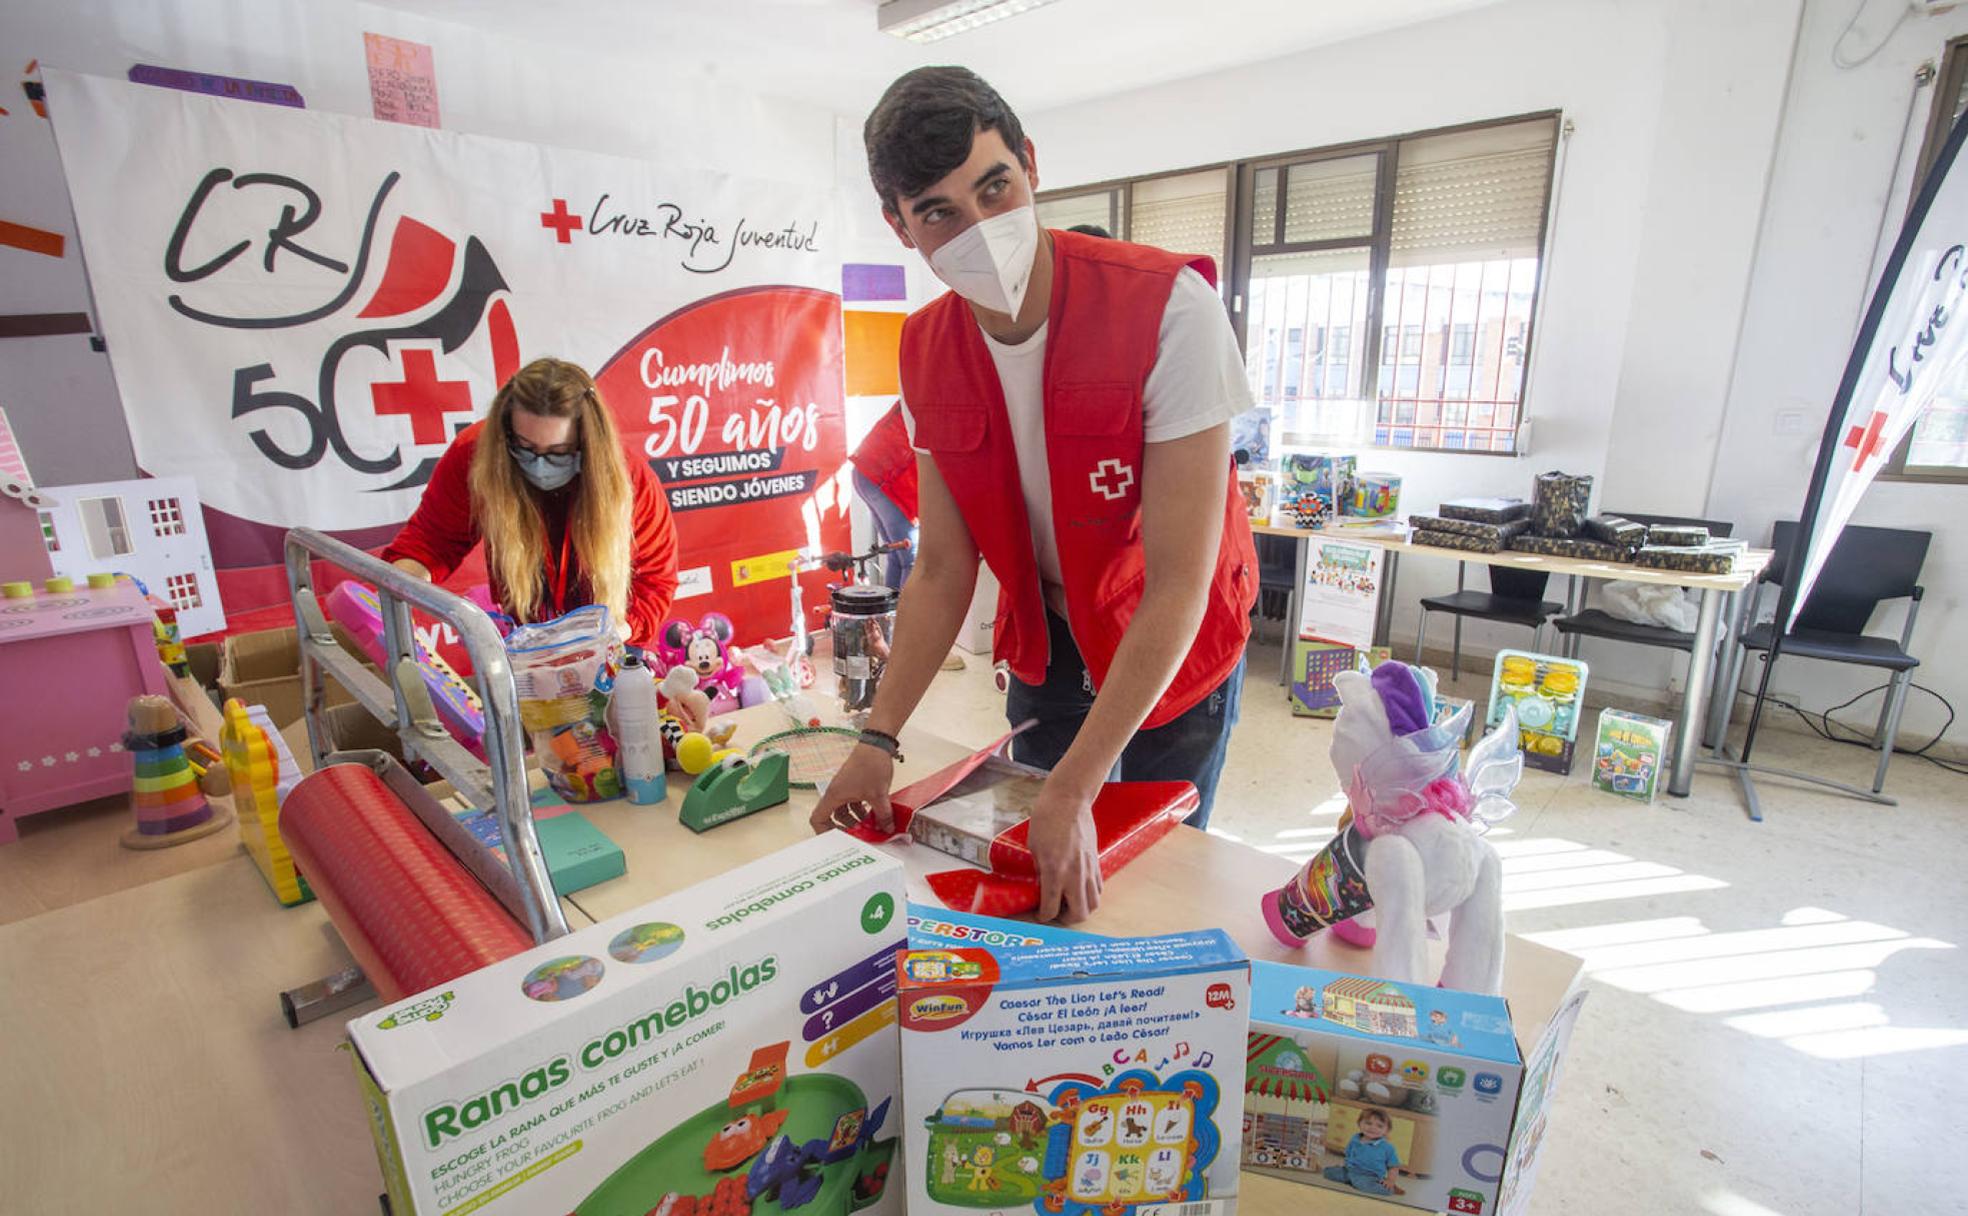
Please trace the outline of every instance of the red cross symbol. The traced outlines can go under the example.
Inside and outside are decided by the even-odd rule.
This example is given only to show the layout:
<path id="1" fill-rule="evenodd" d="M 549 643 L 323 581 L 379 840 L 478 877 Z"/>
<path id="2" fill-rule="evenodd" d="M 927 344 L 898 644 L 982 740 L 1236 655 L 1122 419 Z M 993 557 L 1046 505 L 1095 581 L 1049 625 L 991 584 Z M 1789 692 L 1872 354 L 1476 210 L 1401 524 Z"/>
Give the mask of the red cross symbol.
<path id="1" fill-rule="evenodd" d="M 1865 425 L 1851 427 L 1844 441 L 1844 446 L 1856 449 L 1852 470 L 1857 471 L 1880 449 L 1880 436 L 1888 417 L 1884 412 L 1875 411 Z"/>
<path id="2" fill-rule="evenodd" d="M 372 403 L 377 417 L 406 416 L 411 419 L 413 444 L 432 445 L 447 443 L 450 438 L 444 416 L 456 412 L 469 412 L 472 408 L 471 386 L 466 380 L 438 380 L 434 353 L 427 349 L 402 349 L 401 358 L 405 379 L 399 382 L 377 382 L 371 384 Z"/>
<path id="3" fill-rule="evenodd" d="M 1090 477 L 1091 488 L 1110 501 L 1122 498 L 1135 483 L 1135 472 L 1131 467 L 1114 458 L 1102 460 Z"/>
<path id="4" fill-rule="evenodd" d="M 567 211 L 565 199 L 556 198 L 553 202 L 553 209 L 540 215 L 542 226 L 555 230 L 558 243 L 566 244 L 571 242 L 571 233 L 581 227 L 581 219 Z"/>

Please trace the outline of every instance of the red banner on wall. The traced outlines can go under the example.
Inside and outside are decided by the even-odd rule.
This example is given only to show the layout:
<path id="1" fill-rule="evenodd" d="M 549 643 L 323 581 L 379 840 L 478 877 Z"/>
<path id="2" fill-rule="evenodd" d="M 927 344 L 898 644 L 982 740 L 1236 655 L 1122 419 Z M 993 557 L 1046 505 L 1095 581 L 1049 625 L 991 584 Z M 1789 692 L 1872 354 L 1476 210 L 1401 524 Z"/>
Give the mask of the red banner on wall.
<path id="1" fill-rule="evenodd" d="M 639 453 L 665 488 L 676 524 L 682 563 L 674 615 L 694 621 L 713 609 L 733 619 L 741 646 L 791 633 L 791 567 L 803 548 L 813 555 L 850 546 L 839 296 L 798 287 L 761 287 L 735 291 L 687 306 L 642 332 L 603 367 L 597 381 L 632 453 Z M 826 570 L 801 575 L 812 628 L 825 598 Z"/>

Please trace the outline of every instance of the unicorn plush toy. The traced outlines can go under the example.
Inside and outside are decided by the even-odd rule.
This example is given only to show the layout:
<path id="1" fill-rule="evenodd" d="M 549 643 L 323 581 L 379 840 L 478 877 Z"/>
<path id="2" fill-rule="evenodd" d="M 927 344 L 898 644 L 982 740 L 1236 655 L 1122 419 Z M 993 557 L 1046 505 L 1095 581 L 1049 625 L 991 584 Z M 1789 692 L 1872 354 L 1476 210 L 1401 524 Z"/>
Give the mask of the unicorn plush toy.
<path id="1" fill-rule="evenodd" d="M 1449 988 L 1496 994 L 1501 988 L 1503 945 L 1500 860 L 1481 833 L 1515 809 L 1508 797 L 1522 772 L 1514 710 L 1476 745 L 1458 773 L 1458 753 L 1471 710 L 1467 706 L 1438 725 L 1435 673 L 1398 662 L 1386 662 L 1367 675 L 1343 672 L 1333 680 L 1342 702 L 1329 753 L 1351 808 L 1338 836 L 1284 887 L 1263 896 L 1263 913 L 1274 934 L 1286 945 L 1299 946 L 1328 926 L 1344 940 L 1372 945 L 1374 974 L 1397 981 L 1429 983 L 1426 936 L 1430 918 L 1448 918 L 1447 955 L 1440 983 Z M 1371 930 L 1355 919 L 1371 909 L 1378 923 Z"/>

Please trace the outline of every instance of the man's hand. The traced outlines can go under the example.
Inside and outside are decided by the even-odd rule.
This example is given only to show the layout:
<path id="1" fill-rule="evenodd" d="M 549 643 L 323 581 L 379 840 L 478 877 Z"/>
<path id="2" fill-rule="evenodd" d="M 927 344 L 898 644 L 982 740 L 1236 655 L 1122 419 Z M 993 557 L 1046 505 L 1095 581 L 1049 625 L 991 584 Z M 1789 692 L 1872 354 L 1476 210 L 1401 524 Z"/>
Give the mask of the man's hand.
<path id="1" fill-rule="evenodd" d="M 810 817 L 810 823 L 816 834 L 858 823 L 871 815 L 884 834 L 894 831 L 893 815 L 889 800 L 894 771 L 894 758 L 874 746 L 855 747 L 821 794 Z"/>
<path id="2" fill-rule="evenodd" d="M 1097 851 L 1097 837 L 1091 813 L 1091 795 L 1074 792 L 1055 779 L 1048 779 L 1035 800 L 1030 817 L 1028 843 L 1037 863 L 1041 892 L 1039 921 L 1063 920 L 1069 923 L 1084 920 L 1098 908 L 1102 882 Z"/>

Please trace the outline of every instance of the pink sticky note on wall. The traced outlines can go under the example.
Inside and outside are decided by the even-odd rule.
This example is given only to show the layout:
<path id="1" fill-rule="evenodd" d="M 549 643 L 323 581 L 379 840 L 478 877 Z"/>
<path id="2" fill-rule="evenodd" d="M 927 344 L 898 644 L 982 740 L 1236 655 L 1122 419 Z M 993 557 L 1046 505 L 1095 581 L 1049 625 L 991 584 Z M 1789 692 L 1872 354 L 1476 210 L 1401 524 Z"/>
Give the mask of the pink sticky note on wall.
<path id="1" fill-rule="evenodd" d="M 373 114 L 377 119 L 435 128 L 440 126 L 432 49 L 429 45 L 365 31 L 363 36 L 371 89 Z"/>

